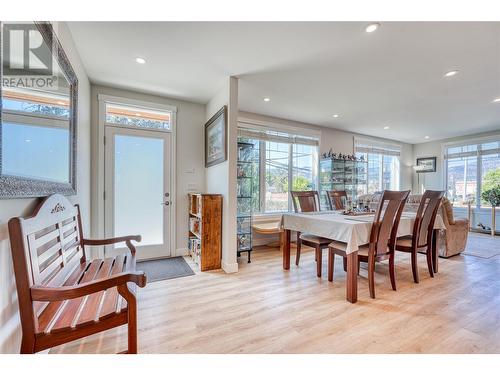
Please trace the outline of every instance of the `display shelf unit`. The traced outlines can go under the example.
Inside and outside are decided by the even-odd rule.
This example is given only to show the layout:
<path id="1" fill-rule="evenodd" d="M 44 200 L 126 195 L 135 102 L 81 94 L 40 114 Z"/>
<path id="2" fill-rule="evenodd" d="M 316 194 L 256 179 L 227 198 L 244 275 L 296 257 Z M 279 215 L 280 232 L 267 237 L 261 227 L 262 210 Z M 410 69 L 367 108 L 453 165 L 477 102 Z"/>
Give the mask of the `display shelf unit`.
<path id="1" fill-rule="evenodd" d="M 252 203 L 253 199 L 254 147 L 253 143 L 243 142 L 238 142 L 237 178 L 237 254 L 239 258 L 244 251 L 248 254 L 248 263 L 251 263 L 252 239 Z"/>
<path id="2" fill-rule="evenodd" d="M 348 206 L 356 201 L 358 195 L 364 192 L 367 182 L 367 162 L 364 160 L 358 160 L 340 159 L 328 158 L 320 160 L 320 195 L 321 209 L 329 209 L 329 206 L 326 194 L 327 191 L 338 190 L 343 190 L 347 192 Z"/>
<path id="3" fill-rule="evenodd" d="M 189 253 L 194 262 L 198 267 L 200 271 L 207 271 L 221 268 L 222 242 L 222 195 L 218 194 L 188 194 L 189 204 L 189 225 L 188 234 L 189 240 L 188 245 Z"/>

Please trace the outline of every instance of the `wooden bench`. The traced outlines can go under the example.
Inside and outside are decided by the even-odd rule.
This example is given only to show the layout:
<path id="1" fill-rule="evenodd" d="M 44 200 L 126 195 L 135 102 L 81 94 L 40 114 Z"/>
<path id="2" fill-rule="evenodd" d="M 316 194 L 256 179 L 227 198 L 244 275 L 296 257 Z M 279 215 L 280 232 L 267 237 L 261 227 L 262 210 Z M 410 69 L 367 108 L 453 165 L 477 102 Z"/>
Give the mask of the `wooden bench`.
<path id="1" fill-rule="evenodd" d="M 281 227 L 281 223 L 282 222 L 279 221 L 275 222 L 270 222 L 254 224 L 253 225 L 252 227 L 255 233 L 267 235 L 273 235 L 278 234 L 279 236 L 279 242 L 274 247 L 282 247 L 283 237 L 283 230 Z M 267 246 L 273 247 L 273 245 L 275 244 L 268 244 Z"/>
<path id="2" fill-rule="evenodd" d="M 135 293 L 136 285 L 143 287 L 147 284 L 144 272 L 135 271 L 135 248 L 131 241 L 141 242 L 141 236 L 130 236 L 100 240 L 83 239 L 80 211 L 78 205 L 73 206 L 64 196 L 56 194 L 44 199 L 29 218 L 13 218 L 8 222 L 12 255 L 18 295 L 22 329 L 21 353 L 33 353 L 128 323 L 128 353 L 137 353 L 137 306 Z M 99 246 L 115 244 L 125 242 L 131 253 L 103 259 L 88 259 L 86 255 L 86 246 Z"/>

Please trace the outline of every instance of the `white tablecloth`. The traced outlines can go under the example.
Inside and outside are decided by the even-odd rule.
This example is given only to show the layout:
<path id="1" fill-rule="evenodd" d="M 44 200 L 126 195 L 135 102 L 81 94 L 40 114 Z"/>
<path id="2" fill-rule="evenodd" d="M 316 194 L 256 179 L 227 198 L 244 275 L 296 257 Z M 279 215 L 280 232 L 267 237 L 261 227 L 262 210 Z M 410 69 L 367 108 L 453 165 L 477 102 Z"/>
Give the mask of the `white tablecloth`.
<path id="1" fill-rule="evenodd" d="M 300 213 L 287 213 L 283 215 L 282 224 L 284 229 L 297 231 L 327 238 L 337 241 L 343 242 L 347 244 L 346 252 L 351 253 L 358 250 L 360 246 L 368 243 L 374 215 L 349 216 L 333 211 L 324 211 L 322 212 Z M 400 221 L 397 237 L 407 236 L 412 234 L 415 217 L 415 213 L 403 213 Z M 444 229 L 445 227 L 440 215 L 437 215 L 434 228 L 437 229 Z"/>

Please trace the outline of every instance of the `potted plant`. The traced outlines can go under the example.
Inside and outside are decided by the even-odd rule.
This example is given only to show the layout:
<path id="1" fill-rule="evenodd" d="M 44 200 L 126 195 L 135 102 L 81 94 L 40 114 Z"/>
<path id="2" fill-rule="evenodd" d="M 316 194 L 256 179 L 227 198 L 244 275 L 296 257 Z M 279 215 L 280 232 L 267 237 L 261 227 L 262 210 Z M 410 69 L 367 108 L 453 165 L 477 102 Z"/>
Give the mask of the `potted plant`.
<path id="1" fill-rule="evenodd" d="M 492 215 L 491 222 L 492 223 L 491 228 L 491 233 L 493 237 L 495 234 L 495 227 L 496 207 L 500 205 L 500 185 L 499 185 L 492 187 L 482 192 L 481 197 L 486 201 L 491 204 L 492 209 L 491 214 Z"/>

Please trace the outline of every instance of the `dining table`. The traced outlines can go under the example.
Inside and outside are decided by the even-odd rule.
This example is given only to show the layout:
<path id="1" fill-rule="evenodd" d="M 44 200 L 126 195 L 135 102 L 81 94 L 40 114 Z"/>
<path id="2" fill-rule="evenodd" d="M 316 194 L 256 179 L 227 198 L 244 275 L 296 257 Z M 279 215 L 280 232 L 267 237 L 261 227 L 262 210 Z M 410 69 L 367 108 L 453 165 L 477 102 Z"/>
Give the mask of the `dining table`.
<path id="1" fill-rule="evenodd" d="M 284 230 L 282 244 L 283 270 L 290 270 L 290 254 L 291 232 L 296 231 L 326 238 L 346 243 L 347 263 L 346 292 L 346 300 L 352 303 L 357 303 L 358 251 L 361 246 L 369 243 L 370 234 L 375 214 L 347 215 L 340 211 L 318 211 L 316 212 L 292 213 L 283 213 L 281 225 Z M 416 213 L 412 212 L 403 212 L 398 226 L 397 237 L 412 235 Z M 437 231 L 446 229 L 442 217 L 438 213 L 434 224 L 431 248 L 433 267 L 434 272 L 438 272 L 438 258 L 436 242 Z"/>

